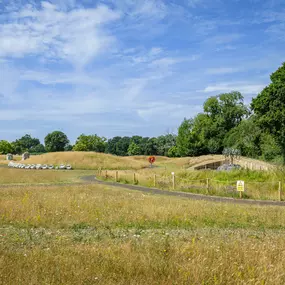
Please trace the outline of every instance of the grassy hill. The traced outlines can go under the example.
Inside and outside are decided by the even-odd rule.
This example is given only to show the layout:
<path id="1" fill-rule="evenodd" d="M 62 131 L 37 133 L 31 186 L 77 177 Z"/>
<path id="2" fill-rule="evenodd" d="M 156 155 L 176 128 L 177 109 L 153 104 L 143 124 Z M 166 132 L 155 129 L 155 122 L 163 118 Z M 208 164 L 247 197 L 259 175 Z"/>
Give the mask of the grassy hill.
<path id="1" fill-rule="evenodd" d="M 25 163 L 36 164 L 71 164 L 74 169 L 87 169 L 97 170 L 100 166 L 101 169 L 120 170 L 127 170 L 125 169 L 134 170 L 143 169 L 149 165 L 148 160 L 148 156 L 139 156 L 121 157 L 108 154 L 91 152 L 58 152 L 54 153 L 49 153 L 41 155 L 32 155 L 30 159 L 26 160 Z M 171 158 L 160 156 L 156 156 L 156 161 L 153 166 L 173 171 L 180 169 L 186 169 L 193 170 L 197 166 L 224 160 L 224 155 L 202 155 L 204 156 L 194 157 Z M 243 166 L 249 165 L 247 166 L 253 165 L 253 169 L 257 170 L 267 167 L 271 169 L 272 165 L 263 161 L 242 157 L 237 163 Z M 0 158 L 0 164 L 7 164 L 6 157 L 2 155 Z M 21 156 L 14 156 L 14 160 L 20 160 Z"/>
<path id="2" fill-rule="evenodd" d="M 71 164 L 74 169 L 99 169 L 97 168 L 106 169 L 140 169 L 147 166 L 148 164 L 147 160 L 143 160 L 135 159 L 131 157 L 121 157 L 102 153 L 88 152 L 57 152 L 55 153 L 49 153 L 41 155 L 33 156 L 29 159 L 24 162 L 27 164 L 53 164 L 57 165 L 62 164 Z"/>

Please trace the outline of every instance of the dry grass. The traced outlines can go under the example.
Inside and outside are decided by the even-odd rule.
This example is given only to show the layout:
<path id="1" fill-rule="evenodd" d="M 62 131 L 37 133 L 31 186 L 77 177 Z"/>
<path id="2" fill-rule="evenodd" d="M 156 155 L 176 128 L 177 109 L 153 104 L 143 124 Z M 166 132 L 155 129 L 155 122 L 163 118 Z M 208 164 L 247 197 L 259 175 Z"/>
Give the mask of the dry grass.
<path id="1" fill-rule="evenodd" d="M 6 165 L 10 162 L 6 160 L 6 155 L 0 155 L 0 165 L 2 164 Z M 19 156 L 14 155 L 13 157 L 14 161 L 19 161 L 23 158 L 20 156 Z"/>
<path id="2" fill-rule="evenodd" d="M 86 170 L 85 171 L 81 170 L 73 170 L 69 171 L 61 170 L 32 170 L 8 168 L 0 167 L 0 184 L 14 184 L 23 183 L 27 184 L 50 183 L 64 183 L 79 182 L 81 176 L 94 174 L 94 172 Z"/>
<path id="3" fill-rule="evenodd" d="M 38 164 L 36 163 L 45 164 L 54 164 L 58 165 L 63 163 L 64 164 L 71 164 L 74 169 L 96 169 L 100 168 L 105 169 L 139 169 L 147 166 L 147 161 L 142 161 L 136 160 L 131 157 L 120 157 L 107 154 L 91 152 L 58 152 L 56 153 L 49 153 L 41 155 L 33 156 L 29 159 L 24 162 L 32 164 L 30 163 Z"/>
<path id="4" fill-rule="evenodd" d="M 52 187 L 47 189 L 32 187 L 1 189 L 0 202 L 0 284 L 157 284 L 284 284 L 285 278 L 283 271 L 285 264 L 285 207 L 248 207 L 188 200 L 176 198 L 149 196 L 141 193 L 96 185 L 92 186 Z"/>

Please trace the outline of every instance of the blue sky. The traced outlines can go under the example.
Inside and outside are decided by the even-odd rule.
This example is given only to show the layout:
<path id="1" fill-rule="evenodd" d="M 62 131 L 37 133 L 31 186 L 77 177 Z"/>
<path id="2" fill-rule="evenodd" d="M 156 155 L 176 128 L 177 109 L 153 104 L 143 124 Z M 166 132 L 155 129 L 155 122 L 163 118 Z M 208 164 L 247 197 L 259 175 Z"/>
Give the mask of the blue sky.
<path id="1" fill-rule="evenodd" d="M 169 132 L 175 132 L 184 117 L 190 118 L 202 110 L 202 103 L 210 96 L 234 90 L 242 92 L 247 104 L 269 83 L 269 75 L 285 61 L 285 4 L 283 0 L 127 0 L 54 0 L 50 1 L 0 0 L 0 139 L 12 140 L 28 133 L 41 139 L 48 133 L 54 130 L 63 130 L 73 142 L 80 133 L 101 135 L 108 137 L 139 134 L 145 136 L 155 136 Z"/>

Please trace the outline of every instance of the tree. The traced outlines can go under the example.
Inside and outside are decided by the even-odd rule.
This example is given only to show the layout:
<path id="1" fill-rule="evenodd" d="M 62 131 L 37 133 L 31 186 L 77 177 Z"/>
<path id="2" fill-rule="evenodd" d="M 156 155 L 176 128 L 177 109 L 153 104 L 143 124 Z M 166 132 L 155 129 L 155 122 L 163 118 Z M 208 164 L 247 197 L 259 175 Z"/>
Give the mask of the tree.
<path id="1" fill-rule="evenodd" d="M 273 135 L 272 135 L 268 133 L 264 133 L 261 135 L 260 146 L 261 151 L 262 155 L 262 158 L 269 161 L 281 155 L 282 153 L 280 146 L 277 143 Z"/>
<path id="2" fill-rule="evenodd" d="M 238 92 L 230 92 L 211 97 L 206 100 L 204 104 L 204 112 L 199 114 L 193 119 L 184 119 L 178 130 L 177 145 L 179 154 L 182 156 L 195 156 L 203 154 L 212 154 L 221 153 L 224 147 L 223 143 L 226 135 L 229 131 L 239 125 L 243 119 L 249 115 L 249 111 L 243 102 L 243 96 Z"/>
<path id="3" fill-rule="evenodd" d="M 132 142 L 129 146 L 128 150 L 128 154 L 129 156 L 136 155 L 140 155 L 141 153 L 141 149 L 139 145 L 138 145 L 134 142 Z"/>
<path id="4" fill-rule="evenodd" d="M 44 138 L 46 150 L 49 152 L 53 152 L 64 151 L 65 147 L 69 144 L 69 141 L 67 137 L 63 132 L 59 131 L 55 131 L 49 134 Z"/>
<path id="5" fill-rule="evenodd" d="M 249 115 L 249 111 L 247 107 L 243 104 L 243 97 L 240 92 L 233 91 L 233 92 L 221 94 L 217 96 L 211 97 L 204 102 L 204 116 L 200 121 L 202 125 L 201 132 L 208 151 L 208 153 L 219 153 L 224 147 L 223 142 L 226 135 L 229 131 L 239 125 L 243 119 Z"/>
<path id="6" fill-rule="evenodd" d="M 194 118 L 196 119 L 186 119 L 186 117 L 178 129 L 177 144 L 177 150 L 179 155 L 182 156 L 196 156 L 204 153 L 204 144 L 202 139 L 201 138 L 201 134 L 198 129 L 197 119 L 198 117 Z"/>
<path id="7" fill-rule="evenodd" d="M 40 140 L 36 138 L 31 137 L 31 135 L 27 134 L 22 137 L 14 142 L 12 142 L 15 152 L 20 154 L 21 153 L 28 152 L 32 152 L 31 150 L 37 146 L 38 145 L 40 145 Z"/>
<path id="8" fill-rule="evenodd" d="M 168 152 L 168 150 L 172 147 L 176 145 L 176 136 L 172 134 L 166 134 L 168 135 L 159 136 L 156 140 L 157 150 L 157 154 L 163 156 L 167 156 Z"/>
<path id="9" fill-rule="evenodd" d="M 170 157 L 178 157 L 179 155 L 178 149 L 177 146 L 172 146 L 168 151 L 167 156 Z"/>
<path id="10" fill-rule="evenodd" d="M 106 148 L 106 152 L 115 155 L 124 156 L 128 155 L 128 149 L 131 142 L 131 138 L 129 137 L 121 137 L 117 136 L 113 138 L 108 140 Z"/>
<path id="11" fill-rule="evenodd" d="M 7 141 L 3 140 L 1 140 L 0 143 L 0 154 L 4 154 L 13 153 L 14 151 L 12 144 Z"/>
<path id="12" fill-rule="evenodd" d="M 145 140 L 142 149 L 143 147 L 143 154 L 146 155 L 157 155 L 157 139 L 155 138 L 144 138 L 148 140 Z"/>
<path id="13" fill-rule="evenodd" d="M 40 153 L 38 154 L 42 153 L 45 153 L 46 151 L 45 147 L 43 146 L 45 145 L 39 144 L 31 148 L 29 152 L 32 153 Z"/>
<path id="14" fill-rule="evenodd" d="M 257 97 L 252 100 L 251 107 L 258 119 L 258 123 L 263 130 L 269 133 L 273 136 L 280 148 L 282 153 L 283 159 L 283 163 L 285 166 L 285 63 L 283 63 L 281 67 L 270 76 L 271 83 L 260 92 Z"/>
<path id="15" fill-rule="evenodd" d="M 73 150 L 73 147 L 70 143 L 66 145 L 64 149 L 64 151 L 68 151 L 66 152 L 71 151 Z"/>
<path id="16" fill-rule="evenodd" d="M 259 157 L 261 154 L 260 144 L 261 138 L 262 133 L 260 128 L 256 122 L 256 118 L 252 117 L 248 119 L 241 122 L 238 126 L 234 128 L 226 134 L 224 141 L 224 146 L 228 148 L 232 148 L 239 149 L 244 157 L 245 156 L 255 158 Z"/>
<path id="17" fill-rule="evenodd" d="M 105 152 L 106 146 L 106 138 L 102 137 L 102 138 L 96 135 L 87 135 L 81 134 L 77 139 L 75 144 L 73 148 L 73 150 L 78 151 L 90 151 L 101 152 Z"/>

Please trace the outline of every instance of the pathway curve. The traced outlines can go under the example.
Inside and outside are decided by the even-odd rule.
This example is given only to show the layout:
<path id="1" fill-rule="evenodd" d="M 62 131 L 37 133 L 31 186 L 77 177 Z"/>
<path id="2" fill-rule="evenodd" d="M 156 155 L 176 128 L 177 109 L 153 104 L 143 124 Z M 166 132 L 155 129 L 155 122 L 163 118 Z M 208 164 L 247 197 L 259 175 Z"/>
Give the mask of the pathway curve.
<path id="1" fill-rule="evenodd" d="M 214 202 L 236 204 L 252 205 L 269 206 L 285 206 L 285 202 L 278 201 L 260 200 L 242 199 L 238 199 L 227 197 L 212 196 L 199 194 L 174 191 L 163 190 L 155 188 L 150 188 L 141 186 L 126 184 L 122 184 L 114 182 L 103 181 L 99 180 L 93 175 L 91 176 L 85 176 L 81 177 L 82 182 L 68 183 L 62 183 L 32 184 L 21 183 L 17 184 L 0 184 L 0 188 L 12 188 L 25 186 L 38 187 L 51 187 L 58 186 L 56 187 L 68 186 L 93 185 L 95 184 L 111 186 L 120 188 L 152 194 L 156 195 L 160 195 L 176 197 L 185 198 L 193 200 L 197 200 Z"/>
<path id="2" fill-rule="evenodd" d="M 272 206 L 285 206 L 285 202 L 278 201 L 260 200 L 242 199 L 238 199 L 227 197 L 211 196 L 199 194 L 194 194 L 194 193 L 163 190 L 155 188 L 150 188 L 141 186 L 126 184 L 122 184 L 114 182 L 110 182 L 98 180 L 93 176 L 86 176 L 81 178 L 83 181 L 104 185 L 112 186 L 126 189 L 131 190 L 139 191 L 151 194 L 171 196 L 191 199 L 192 200 L 198 200 L 216 202 L 224 203 L 239 204 L 251 205 Z"/>

